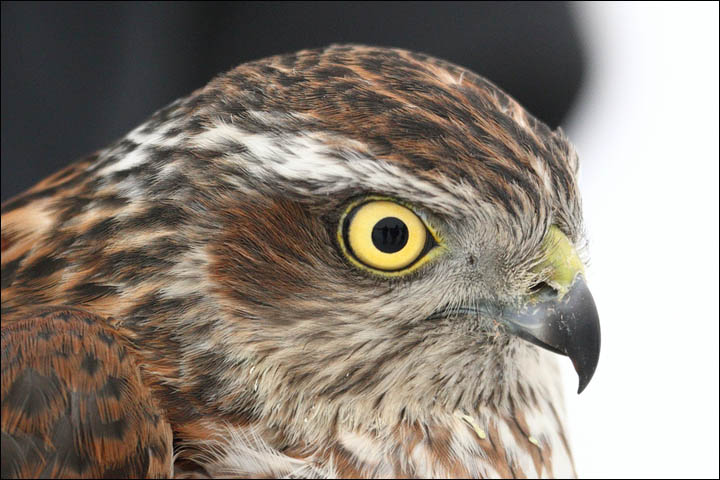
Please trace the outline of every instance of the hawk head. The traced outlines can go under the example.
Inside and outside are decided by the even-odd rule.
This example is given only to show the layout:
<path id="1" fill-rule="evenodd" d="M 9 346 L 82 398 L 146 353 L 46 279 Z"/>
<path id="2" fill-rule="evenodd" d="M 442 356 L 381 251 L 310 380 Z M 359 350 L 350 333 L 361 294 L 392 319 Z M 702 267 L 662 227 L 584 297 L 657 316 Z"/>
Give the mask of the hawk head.
<path id="1" fill-rule="evenodd" d="M 179 439 L 196 448 L 222 425 L 269 448 L 293 458 L 335 443 L 372 466 L 387 456 L 407 459 L 398 468 L 419 475 L 440 470 L 422 470 L 408 438 L 433 439 L 438 458 L 471 458 L 470 435 L 481 445 L 487 436 L 518 449 L 512 453 L 490 446 L 473 470 L 467 464 L 458 474 L 518 473 L 525 449 L 541 475 L 544 450 L 566 451 L 558 380 L 552 352 L 570 356 L 584 389 L 593 374 L 599 355 L 598 315 L 583 278 L 583 231 L 575 152 L 561 131 L 550 130 L 494 85 L 470 71 L 432 57 L 402 50 L 351 46 L 334 46 L 264 59 L 238 67 L 164 109 L 115 144 L 52 178 L 5 206 L 4 235 L 42 239 L 43 268 L 18 265 L 10 309 L 28 301 L 82 305 L 112 319 L 133 341 Z M 223 433 L 224 448 L 214 444 L 216 462 L 231 457 L 229 444 L 243 442 Z M 23 233 L 20 224 L 29 207 L 41 218 L 32 233 Z"/>

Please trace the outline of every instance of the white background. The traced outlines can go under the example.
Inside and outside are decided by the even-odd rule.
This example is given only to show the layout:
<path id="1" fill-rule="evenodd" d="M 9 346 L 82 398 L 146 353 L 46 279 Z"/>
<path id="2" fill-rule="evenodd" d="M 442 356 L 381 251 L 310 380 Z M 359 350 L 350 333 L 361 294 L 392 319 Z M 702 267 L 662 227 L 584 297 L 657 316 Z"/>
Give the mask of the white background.
<path id="1" fill-rule="evenodd" d="M 718 3 L 574 4 L 582 29 L 590 66 L 583 93 L 565 128 L 581 156 L 581 182 L 591 261 L 588 277 L 600 314 L 603 335 L 600 362 L 593 381 L 581 396 L 574 394 L 578 382 L 568 361 L 563 366 L 567 391 L 570 432 L 580 477 L 718 477 L 718 97 Z"/>

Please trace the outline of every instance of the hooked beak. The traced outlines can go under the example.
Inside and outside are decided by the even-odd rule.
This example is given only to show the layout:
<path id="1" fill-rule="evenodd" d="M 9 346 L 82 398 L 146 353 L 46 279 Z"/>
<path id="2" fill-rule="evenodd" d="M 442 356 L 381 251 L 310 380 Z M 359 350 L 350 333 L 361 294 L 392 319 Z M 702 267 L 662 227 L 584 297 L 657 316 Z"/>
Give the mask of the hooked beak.
<path id="1" fill-rule="evenodd" d="M 535 300 L 516 308 L 504 308 L 501 317 L 512 333 L 536 345 L 554 352 L 570 357 L 579 378 L 578 394 L 584 390 L 592 378 L 599 360 L 600 346 L 600 327 L 598 313 L 593 299 L 582 275 L 577 275 L 571 285 L 563 295 L 550 288 L 543 289 Z"/>
<path id="2" fill-rule="evenodd" d="M 582 392 L 591 380 L 599 360 L 600 344 L 600 329 L 598 313 L 592 296 L 584 279 L 584 265 L 570 241 L 558 227 L 552 226 L 545 238 L 543 247 L 544 257 L 535 270 L 545 272 L 547 276 L 546 286 L 519 306 L 505 306 L 502 311 L 501 319 L 512 333 L 534 344 L 554 352 L 569 356 L 579 377 L 578 393 Z"/>

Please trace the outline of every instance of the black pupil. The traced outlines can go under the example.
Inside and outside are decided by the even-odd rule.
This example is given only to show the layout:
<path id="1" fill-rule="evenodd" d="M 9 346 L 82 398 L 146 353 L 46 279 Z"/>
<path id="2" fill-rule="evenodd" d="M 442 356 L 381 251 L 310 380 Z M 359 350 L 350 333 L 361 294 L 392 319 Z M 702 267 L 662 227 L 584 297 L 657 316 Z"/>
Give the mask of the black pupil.
<path id="1" fill-rule="evenodd" d="M 373 228 L 372 235 L 372 239 L 373 243 L 377 249 L 385 253 L 394 253 L 399 251 L 407 244 L 408 238 L 408 231 L 407 227 L 403 221 L 395 217 L 386 217 L 377 222 Z"/>

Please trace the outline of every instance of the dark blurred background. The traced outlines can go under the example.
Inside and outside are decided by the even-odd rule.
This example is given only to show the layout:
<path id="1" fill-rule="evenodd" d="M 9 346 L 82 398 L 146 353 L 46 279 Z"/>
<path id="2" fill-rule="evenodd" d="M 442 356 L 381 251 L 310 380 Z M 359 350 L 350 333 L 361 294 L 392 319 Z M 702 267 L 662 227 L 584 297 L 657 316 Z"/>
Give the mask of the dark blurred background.
<path id="1" fill-rule="evenodd" d="M 15 195 L 61 167 L 119 138 L 157 109 L 207 83 L 214 76 L 250 59 L 340 42 L 348 42 L 401 47 L 428 53 L 464 66 L 492 80 L 552 127 L 560 125 L 578 92 L 584 73 L 584 55 L 570 6 L 564 2 L 498 2 L 476 3 L 437 2 L 419 3 L 331 2 L 171 3 L 104 3 L 2 2 L 2 200 Z"/>

